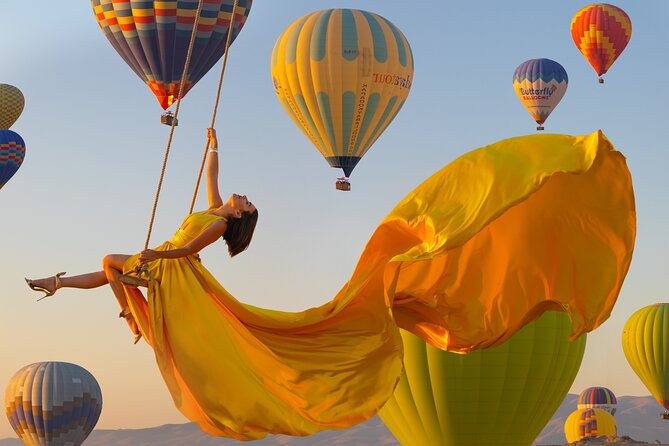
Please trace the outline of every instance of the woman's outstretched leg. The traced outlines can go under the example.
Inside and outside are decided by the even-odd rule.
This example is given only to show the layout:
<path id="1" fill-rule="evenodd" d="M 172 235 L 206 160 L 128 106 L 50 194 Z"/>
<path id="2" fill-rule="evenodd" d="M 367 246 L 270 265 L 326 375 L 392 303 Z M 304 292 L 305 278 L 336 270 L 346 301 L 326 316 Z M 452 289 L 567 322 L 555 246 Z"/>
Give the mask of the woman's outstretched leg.
<path id="1" fill-rule="evenodd" d="M 90 289 L 99 287 L 107 284 L 108 280 L 103 270 L 90 273 L 69 277 L 63 277 L 61 272 L 58 275 L 40 279 L 26 279 L 31 287 L 40 288 L 50 293 L 54 293 L 56 289 L 65 287 L 85 289 Z"/>
<path id="2" fill-rule="evenodd" d="M 40 279 L 26 279 L 30 287 L 35 290 L 45 292 L 46 296 L 51 296 L 58 288 L 71 288 L 90 289 L 109 284 L 121 308 L 121 314 L 126 320 L 131 329 L 135 335 L 135 343 L 141 336 L 137 325 L 128 309 L 128 305 L 122 283 L 118 279 L 122 274 L 124 262 L 131 256 L 120 254 L 111 254 L 104 257 L 102 262 L 103 270 L 69 277 L 64 277 L 61 272 L 58 275 Z"/>

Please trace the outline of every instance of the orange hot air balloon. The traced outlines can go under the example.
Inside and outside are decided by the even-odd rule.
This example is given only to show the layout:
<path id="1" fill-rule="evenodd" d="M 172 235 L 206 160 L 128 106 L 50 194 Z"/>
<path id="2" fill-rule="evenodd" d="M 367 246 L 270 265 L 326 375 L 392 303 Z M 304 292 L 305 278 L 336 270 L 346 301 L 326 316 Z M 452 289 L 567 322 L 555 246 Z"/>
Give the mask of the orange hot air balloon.
<path id="1" fill-rule="evenodd" d="M 603 83 L 602 75 L 607 72 L 610 67 L 619 56 L 627 45 L 631 37 L 632 27 L 630 18 L 621 8 L 608 4 L 592 4 L 578 11 L 572 20 L 571 27 L 572 37 L 577 47 L 599 76 L 599 83 Z"/>

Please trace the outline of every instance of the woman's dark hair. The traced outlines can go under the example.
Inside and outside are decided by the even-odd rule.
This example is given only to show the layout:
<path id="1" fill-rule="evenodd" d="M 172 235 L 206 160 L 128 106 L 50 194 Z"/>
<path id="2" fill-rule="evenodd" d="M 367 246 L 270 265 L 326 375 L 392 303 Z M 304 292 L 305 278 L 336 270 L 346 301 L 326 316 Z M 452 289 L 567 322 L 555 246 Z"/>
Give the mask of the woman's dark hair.
<path id="1" fill-rule="evenodd" d="M 240 218 L 229 218 L 227 224 L 227 228 L 223 236 L 227 244 L 229 255 L 232 257 L 247 249 L 251 241 L 258 218 L 258 212 L 257 209 L 252 212 L 243 212 Z"/>

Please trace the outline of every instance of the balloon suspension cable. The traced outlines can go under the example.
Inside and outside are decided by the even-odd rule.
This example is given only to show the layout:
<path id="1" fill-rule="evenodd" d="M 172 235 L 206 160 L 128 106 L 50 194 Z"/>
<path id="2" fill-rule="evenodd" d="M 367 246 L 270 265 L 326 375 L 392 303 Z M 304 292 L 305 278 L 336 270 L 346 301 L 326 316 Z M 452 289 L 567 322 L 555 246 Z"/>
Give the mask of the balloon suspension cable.
<path id="1" fill-rule="evenodd" d="M 238 0 L 234 0 L 226 41 L 224 56 L 221 69 L 215 102 L 214 104 L 210 128 L 213 128 L 215 123 L 221 92 L 228 55 L 230 45 L 235 27 L 235 17 L 238 4 Z M 208 137 L 203 155 L 199 172 L 194 191 L 189 211 L 189 214 L 193 212 L 194 207 L 206 161 L 207 154 L 209 149 L 209 139 Z"/>
<path id="2" fill-rule="evenodd" d="M 182 75 L 174 115 L 171 126 L 158 185 L 155 197 L 150 221 L 147 235 L 144 247 L 144 250 L 148 249 L 151 234 L 160 193 L 162 186 L 174 131 L 180 106 L 183 91 L 196 36 L 204 0 L 199 0 L 197 9 L 194 20 L 193 28 Z"/>

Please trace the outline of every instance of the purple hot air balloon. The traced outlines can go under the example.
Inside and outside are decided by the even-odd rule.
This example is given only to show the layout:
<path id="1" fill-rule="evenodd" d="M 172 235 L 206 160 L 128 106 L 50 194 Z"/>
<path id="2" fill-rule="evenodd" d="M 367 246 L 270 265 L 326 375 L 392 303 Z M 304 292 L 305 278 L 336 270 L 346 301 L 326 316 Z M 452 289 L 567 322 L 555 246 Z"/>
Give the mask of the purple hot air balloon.
<path id="1" fill-rule="evenodd" d="M 517 96 L 538 124 L 537 130 L 544 130 L 543 124 L 562 98 L 567 90 L 568 78 L 566 71 L 560 64 L 550 59 L 542 58 L 528 60 L 519 65 L 516 69 L 513 76 L 513 86 Z"/>
<path id="2" fill-rule="evenodd" d="M 579 397 L 577 409 L 599 408 L 606 411 L 615 416 L 617 400 L 613 392 L 609 389 L 605 387 L 589 387 L 582 391 Z"/>
<path id="3" fill-rule="evenodd" d="M 20 135 L 13 131 L 9 130 L 0 130 L 0 190 L 4 186 L 11 177 L 17 172 L 23 161 L 25 154 L 25 144 Z"/>

